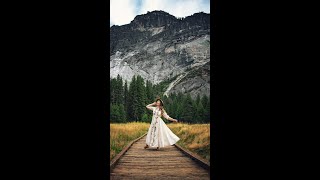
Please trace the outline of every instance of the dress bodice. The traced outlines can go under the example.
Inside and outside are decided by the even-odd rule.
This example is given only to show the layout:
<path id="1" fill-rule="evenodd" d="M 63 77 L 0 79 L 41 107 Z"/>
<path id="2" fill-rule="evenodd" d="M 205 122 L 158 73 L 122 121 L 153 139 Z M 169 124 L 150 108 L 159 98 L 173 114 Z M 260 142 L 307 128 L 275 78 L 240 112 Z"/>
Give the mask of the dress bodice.
<path id="1" fill-rule="evenodd" d="M 154 108 L 153 115 L 154 116 L 157 118 L 157 117 L 161 117 L 161 110 L 158 108 Z"/>
<path id="2" fill-rule="evenodd" d="M 162 113 L 160 109 L 157 107 L 153 107 L 152 105 L 154 104 L 150 104 L 146 106 L 147 109 L 148 107 L 148 109 L 153 111 L 153 117 L 160 118 L 161 118 L 162 114 L 160 113 Z M 163 116 L 163 117 L 169 120 L 171 117 L 167 114 L 165 110 L 164 109 Z"/>

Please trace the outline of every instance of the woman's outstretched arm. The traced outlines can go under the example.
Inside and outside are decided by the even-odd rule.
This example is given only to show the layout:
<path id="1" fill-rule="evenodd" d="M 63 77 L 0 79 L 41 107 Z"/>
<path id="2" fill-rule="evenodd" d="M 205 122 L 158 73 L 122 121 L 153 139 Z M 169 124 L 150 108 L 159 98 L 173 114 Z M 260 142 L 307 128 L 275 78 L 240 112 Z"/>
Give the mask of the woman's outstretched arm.
<path id="1" fill-rule="evenodd" d="M 179 121 L 175 119 L 170 117 L 169 115 L 168 117 L 168 115 L 165 110 L 163 116 L 167 119 L 174 122 L 178 122 Z"/>
<path id="2" fill-rule="evenodd" d="M 154 109 L 153 105 L 157 104 L 155 103 L 156 102 L 152 103 L 146 106 L 147 109 L 152 110 Z"/>

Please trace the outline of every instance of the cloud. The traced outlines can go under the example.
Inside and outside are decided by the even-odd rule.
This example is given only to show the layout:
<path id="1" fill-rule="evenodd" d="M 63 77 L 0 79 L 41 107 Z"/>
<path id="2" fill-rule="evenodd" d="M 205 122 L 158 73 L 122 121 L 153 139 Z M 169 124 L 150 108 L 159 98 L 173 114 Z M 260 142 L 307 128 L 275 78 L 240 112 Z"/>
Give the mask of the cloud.
<path id="1" fill-rule="evenodd" d="M 119 25 L 127 24 L 131 22 L 137 14 L 136 11 L 136 1 L 134 0 L 110 0 L 110 25 L 114 24 Z"/>
<path id="2" fill-rule="evenodd" d="M 110 26 L 114 24 L 119 25 L 127 24 L 131 22 L 137 14 L 138 15 L 147 13 L 147 11 L 162 10 L 168 13 L 177 17 L 184 17 L 189 16 L 195 13 L 202 11 L 206 13 L 210 13 L 210 4 L 209 0 L 111 0 L 110 5 L 111 10 L 110 19 Z"/>

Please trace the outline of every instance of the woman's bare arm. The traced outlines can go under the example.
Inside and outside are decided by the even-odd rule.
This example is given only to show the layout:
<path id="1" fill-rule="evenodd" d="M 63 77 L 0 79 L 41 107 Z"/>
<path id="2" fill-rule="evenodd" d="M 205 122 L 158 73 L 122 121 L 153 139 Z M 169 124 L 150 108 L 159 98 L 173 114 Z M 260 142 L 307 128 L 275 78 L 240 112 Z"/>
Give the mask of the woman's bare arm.
<path id="1" fill-rule="evenodd" d="M 153 107 L 151 107 L 157 103 L 154 103 L 156 102 L 152 103 L 146 106 L 147 109 L 152 110 L 155 108 Z"/>
<path id="2" fill-rule="evenodd" d="M 171 116 L 167 116 L 169 115 L 164 111 L 164 112 L 163 116 L 167 119 L 174 122 L 178 122 L 179 121 L 175 119 L 170 117 Z"/>

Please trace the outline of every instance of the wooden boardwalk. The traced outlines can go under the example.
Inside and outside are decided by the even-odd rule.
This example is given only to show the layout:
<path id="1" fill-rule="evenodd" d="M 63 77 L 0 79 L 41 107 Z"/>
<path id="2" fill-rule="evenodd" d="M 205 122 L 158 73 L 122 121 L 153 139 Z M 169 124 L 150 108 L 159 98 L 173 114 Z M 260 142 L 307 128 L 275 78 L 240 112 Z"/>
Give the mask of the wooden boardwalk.
<path id="1" fill-rule="evenodd" d="M 204 168 L 196 161 L 192 159 L 180 150 L 175 146 L 170 146 L 159 149 L 161 150 L 156 150 L 156 148 L 150 148 L 144 149 L 145 144 L 146 136 L 144 136 L 133 144 L 123 155 L 119 156 L 119 159 L 110 173 L 110 177 L 112 180 L 125 179 L 167 179 L 165 180 L 174 179 L 182 179 L 203 180 L 210 179 L 209 171 Z"/>

